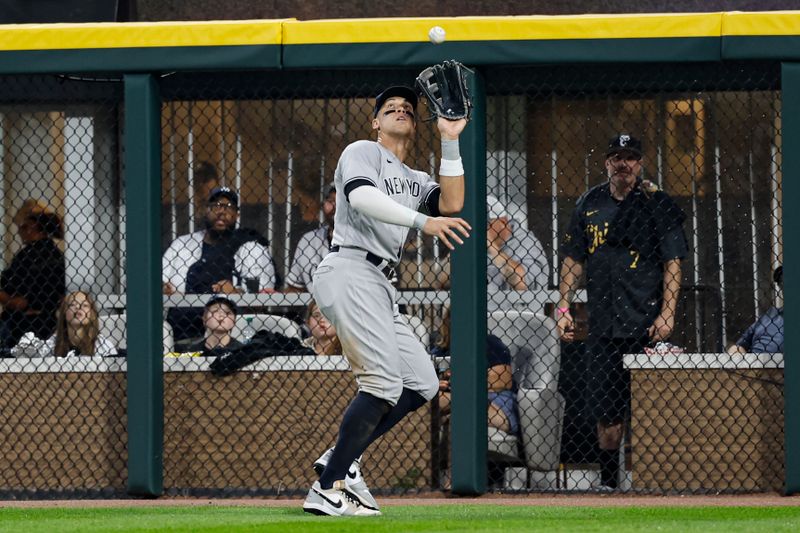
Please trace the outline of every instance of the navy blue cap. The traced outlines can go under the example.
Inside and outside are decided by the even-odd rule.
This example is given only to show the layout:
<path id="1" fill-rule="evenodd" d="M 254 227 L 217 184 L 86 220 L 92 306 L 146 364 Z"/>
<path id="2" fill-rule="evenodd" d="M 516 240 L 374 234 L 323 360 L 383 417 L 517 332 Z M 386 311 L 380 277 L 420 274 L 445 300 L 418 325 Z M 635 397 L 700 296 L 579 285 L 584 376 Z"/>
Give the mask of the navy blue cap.
<path id="1" fill-rule="evenodd" d="M 407 86 L 393 86 L 386 89 L 376 97 L 375 102 L 374 112 L 373 116 L 376 117 L 383 104 L 391 97 L 401 97 L 406 99 L 412 106 L 415 111 L 419 100 L 418 99 L 417 93 L 411 88 Z"/>
<path id="2" fill-rule="evenodd" d="M 220 197 L 224 197 L 230 200 L 233 205 L 238 208 L 238 202 L 239 202 L 237 193 L 228 187 L 222 186 L 224 187 L 215 187 L 211 192 L 208 199 L 208 202 L 212 202 Z"/>

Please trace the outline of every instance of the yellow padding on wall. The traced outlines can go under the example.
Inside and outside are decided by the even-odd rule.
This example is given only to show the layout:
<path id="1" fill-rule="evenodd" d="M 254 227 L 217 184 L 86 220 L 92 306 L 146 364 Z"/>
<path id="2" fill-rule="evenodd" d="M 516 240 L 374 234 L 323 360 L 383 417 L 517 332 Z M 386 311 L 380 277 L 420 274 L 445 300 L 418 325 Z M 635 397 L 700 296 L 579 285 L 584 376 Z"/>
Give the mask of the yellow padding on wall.
<path id="1" fill-rule="evenodd" d="M 263 45 L 280 45 L 282 37 L 282 23 L 293 18 L 279 20 L 187 22 L 127 23 L 56 24 L 0 25 L 0 50 L 35 50 L 158 47 L 208 46 Z"/>
<path id="2" fill-rule="evenodd" d="M 727 36 L 772 36 L 800 35 L 800 11 L 777 11 L 773 12 L 732 12 L 723 14 L 722 35 Z"/>
<path id="3" fill-rule="evenodd" d="M 708 37 L 752 35 L 800 35 L 800 11 L 755 12 L 606 15 L 491 17 L 345 19 L 299 21 L 294 19 L 231 21 L 128 23 L 0 25 L 0 50 L 34 50 L 214 46 L 366 43 L 427 42 L 429 29 L 436 24 L 446 29 L 448 41 L 490 41 Z"/>
<path id="4" fill-rule="evenodd" d="M 448 41 L 592 39 L 688 37 L 719 37 L 721 29 L 721 13 L 701 14 L 664 14 L 494 17 L 416 18 L 344 19 L 287 22 L 284 26 L 284 44 L 413 42 L 428 41 L 428 29 L 437 24 L 446 30 Z"/>

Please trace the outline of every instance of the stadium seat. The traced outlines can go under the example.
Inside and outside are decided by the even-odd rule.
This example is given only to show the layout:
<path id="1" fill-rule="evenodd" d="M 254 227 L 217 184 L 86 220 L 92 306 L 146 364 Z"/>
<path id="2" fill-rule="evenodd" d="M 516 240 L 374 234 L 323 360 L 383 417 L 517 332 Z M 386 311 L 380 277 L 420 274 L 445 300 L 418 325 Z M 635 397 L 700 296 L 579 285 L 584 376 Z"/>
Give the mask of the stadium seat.
<path id="1" fill-rule="evenodd" d="M 557 389 L 560 366 L 560 347 L 555 321 L 544 315 L 527 311 L 499 310 L 491 313 L 488 322 L 488 330 L 503 341 L 511 350 L 514 380 L 518 387 L 517 395 L 522 445 L 522 459 L 529 470 L 551 471 L 559 469 L 560 457 L 560 447 L 565 405 L 563 398 Z M 509 452 L 520 449 L 516 436 L 496 431 L 490 431 L 489 450 L 492 457 L 511 459 Z"/>
<path id="2" fill-rule="evenodd" d="M 282 334 L 288 337 L 301 338 L 301 332 L 300 325 L 285 316 L 269 314 L 244 314 L 237 316 L 232 335 L 234 338 L 243 342 L 245 341 L 243 331 L 247 324 L 247 320 L 252 318 L 251 325 L 255 331 L 264 330 Z"/>
<path id="3" fill-rule="evenodd" d="M 122 350 L 127 349 L 127 322 L 126 313 L 119 313 L 117 314 L 103 315 L 99 316 L 100 328 L 100 334 L 110 340 L 118 349 Z M 169 353 L 173 348 L 173 335 L 171 326 L 166 321 L 162 321 L 163 353 Z"/>

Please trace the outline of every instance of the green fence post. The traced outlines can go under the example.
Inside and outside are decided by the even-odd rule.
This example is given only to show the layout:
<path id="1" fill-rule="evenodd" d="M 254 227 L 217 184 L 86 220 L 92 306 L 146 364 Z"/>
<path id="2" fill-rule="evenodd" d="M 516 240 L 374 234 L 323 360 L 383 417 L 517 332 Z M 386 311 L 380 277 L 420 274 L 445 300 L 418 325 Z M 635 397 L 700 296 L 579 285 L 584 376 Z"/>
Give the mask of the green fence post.
<path id="1" fill-rule="evenodd" d="M 791 198 L 800 198 L 800 128 L 800 63 L 782 63 L 781 92 L 782 183 L 783 206 L 791 206 L 797 204 Z M 800 361 L 793 354 L 796 350 L 800 355 L 800 335 L 796 340 L 791 332 L 792 328 L 786 326 L 784 345 L 784 367 L 785 495 L 791 495 L 800 492 Z M 784 270 L 791 274 L 784 277 L 784 321 L 787 326 L 795 323 L 793 317 L 800 316 L 800 281 L 792 275 L 793 265 L 800 264 L 800 239 L 797 247 L 793 243 L 794 228 L 800 227 L 800 215 L 796 225 L 793 221 L 797 212 L 792 209 L 783 209 L 783 258 Z"/>
<path id="2" fill-rule="evenodd" d="M 453 400 L 451 422 L 451 467 L 452 493 L 471 495 L 485 493 L 487 478 L 487 376 L 485 359 L 487 306 L 486 297 L 486 141 L 485 90 L 482 78 L 477 72 L 471 79 L 471 93 L 474 105 L 472 120 L 460 138 L 466 179 L 465 205 L 461 215 L 472 226 L 471 237 L 454 251 L 451 269 L 451 339 L 450 344 Z"/>
<path id="3" fill-rule="evenodd" d="M 124 148 L 126 210 L 127 342 L 127 387 L 128 493 L 146 496 L 159 496 L 163 491 L 163 361 L 160 235 L 161 152 L 161 99 L 156 79 L 150 74 L 125 75 L 124 106 L 125 131 Z"/>

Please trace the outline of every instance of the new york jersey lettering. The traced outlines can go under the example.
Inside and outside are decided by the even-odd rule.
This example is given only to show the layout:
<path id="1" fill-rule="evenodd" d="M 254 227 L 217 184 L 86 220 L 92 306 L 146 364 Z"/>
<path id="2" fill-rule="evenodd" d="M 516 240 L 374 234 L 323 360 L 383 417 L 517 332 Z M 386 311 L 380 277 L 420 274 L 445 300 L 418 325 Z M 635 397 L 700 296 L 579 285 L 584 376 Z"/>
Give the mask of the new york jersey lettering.
<path id="1" fill-rule="evenodd" d="M 420 184 L 407 178 L 390 177 L 383 179 L 384 185 L 388 195 L 393 196 L 405 195 L 409 194 L 414 197 L 418 198 L 420 195 Z"/>

